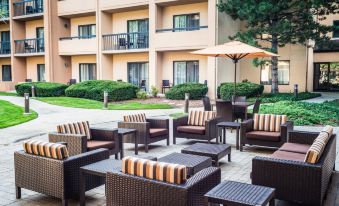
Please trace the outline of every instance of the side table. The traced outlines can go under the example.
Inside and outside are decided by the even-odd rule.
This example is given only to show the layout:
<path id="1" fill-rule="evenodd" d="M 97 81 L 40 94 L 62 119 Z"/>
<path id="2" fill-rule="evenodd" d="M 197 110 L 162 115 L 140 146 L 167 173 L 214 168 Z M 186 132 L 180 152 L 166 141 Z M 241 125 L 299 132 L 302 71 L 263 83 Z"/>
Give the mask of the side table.
<path id="1" fill-rule="evenodd" d="M 137 130 L 135 129 L 119 128 L 118 129 L 120 151 L 120 158 L 121 160 L 124 156 L 124 149 L 123 138 L 127 135 L 133 134 L 133 135 L 135 139 L 135 155 L 138 155 L 138 147 Z"/>
<path id="2" fill-rule="evenodd" d="M 224 134 L 219 136 L 222 138 L 223 138 L 223 143 L 226 144 L 226 130 L 227 128 L 231 129 L 235 129 L 236 131 L 236 149 L 239 150 L 239 146 L 240 138 L 239 136 L 241 124 L 238 122 L 221 122 L 217 124 L 217 127 L 222 129 L 223 133 Z M 222 141 L 221 139 L 220 142 Z"/>

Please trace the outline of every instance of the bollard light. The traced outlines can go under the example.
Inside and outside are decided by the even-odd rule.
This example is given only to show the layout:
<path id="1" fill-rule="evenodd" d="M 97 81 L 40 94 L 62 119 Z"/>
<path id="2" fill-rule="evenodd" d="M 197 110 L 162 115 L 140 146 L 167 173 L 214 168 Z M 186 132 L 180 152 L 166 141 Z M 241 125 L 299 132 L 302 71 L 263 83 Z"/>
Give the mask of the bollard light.
<path id="1" fill-rule="evenodd" d="M 104 109 L 108 109 L 108 92 L 106 91 L 104 91 Z"/>
<path id="2" fill-rule="evenodd" d="M 294 97 L 297 98 L 298 98 L 298 84 L 295 84 L 294 87 Z"/>
<path id="3" fill-rule="evenodd" d="M 35 98 L 36 94 L 35 93 L 35 88 L 33 84 L 31 88 L 32 98 Z"/>
<path id="4" fill-rule="evenodd" d="M 185 102 L 184 113 L 188 113 L 189 109 L 189 93 L 185 93 Z"/>
<path id="5" fill-rule="evenodd" d="M 24 100 L 25 104 L 24 102 L 25 105 L 24 110 L 24 114 L 30 114 L 30 108 L 29 97 L 29 93 L 24 93 Z"/>

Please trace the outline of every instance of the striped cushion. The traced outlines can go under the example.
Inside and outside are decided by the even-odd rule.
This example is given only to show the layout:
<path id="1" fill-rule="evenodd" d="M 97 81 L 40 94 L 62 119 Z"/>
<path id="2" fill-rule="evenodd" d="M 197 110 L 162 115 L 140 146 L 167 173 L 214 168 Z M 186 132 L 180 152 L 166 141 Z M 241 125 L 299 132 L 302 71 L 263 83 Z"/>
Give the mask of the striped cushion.
<path id="1" fill-rule="evenodd" d="M 69 134 L 73 134 L 86 135 L 87 139 L 90 140 L 91 138 L 91 134 L 89 124 L 89 122 L 87 121 L 83 122 L 70 123 L 57 126 L 57 131 L 58 133 Z"/>
<path id="2" fill-rule="evenodd" d="M 216 117 L 216 113 L 212 111 L 192 111 L 189 113 L 188 124 L 188 125 L 193 126 L 205 126 L 205 121 L 208 120 L 212 119 Z"/>
<path id="3" fill-rule="evenodd" d="M 186 166 L 174 164 L 159 162 L 148 160 L 132 157 L 125 157 L 122 161 L 122 171 L 123 173 L 137 176 L 161 181 L 170 183 L 179 184 L 184 183 L 187 179 Z"/>
<path id="4" fill-rule="evenodd" d="M 68 157 L 69 157 L 68 151 L 66 146 L 61 144 L 55 143 L 43 142 L 41 141 L 32 140 L 24 142 L 23 147 L 24 147 L 24 151 L 29 154 L 33 154 L 39 156 L 45 157 L 62 160 L 67 158 Z"/>
<path id="5" fill-rule="evenodd" d="M 333 127 L 329 125 L 328 125 L 324 127 L 321 132 L 323 133 L 327 133 L 328 135 L 328 140 L 329 138 L 330 137 L 331 137 L 333 133 Z"/>
<path id="6" fill-rule="evenodd" d="M 281 125 L 285 124 L 287 120 L 287 116 L 285 115 L 266 114 L 254 114 L 253 120 L 254 118 L 254 130 L 257 131 L 263 131 L 276 132 L 280 132 L 281 128 Z"/>
<path id="7" fill-rule="evenodd" d="M 143 114 L 129 115 L 123 117 L 123 121 L 126 122 L 146 122 L 146 116 L 143 112 Z"/>

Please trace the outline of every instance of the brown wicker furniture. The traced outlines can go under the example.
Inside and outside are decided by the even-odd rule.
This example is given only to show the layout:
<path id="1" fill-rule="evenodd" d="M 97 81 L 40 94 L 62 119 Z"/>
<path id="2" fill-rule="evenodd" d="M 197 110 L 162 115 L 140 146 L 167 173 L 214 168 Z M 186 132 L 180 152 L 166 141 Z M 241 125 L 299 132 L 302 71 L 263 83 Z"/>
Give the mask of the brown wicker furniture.
<path id="1" fill-rule="evenodd" d="M 243 147 L 247 144 L 252 146 L 252 145 L 278 148 L 282 146 L 283 144 L 287 142 L 288 134 L 289 132 L 293 130 L 293 122 L 288 121 L 284 124 L 281 125 L 281 129 L 280 132 L 255 131 L 254 128 L 254 121 L 252 118 L 241 123 L 240 138 L 240 151 L 243 151 Z"/>
<path id="2" fill-rule="evenodd" d="M 165 206 L 201 206 L 205 205 L 204 198 L 204 194 L 220 183 L 221 179 L 221 172 L 219 168 L 211 167 L 202 170 L 188 179 L 184 184 L 173 184 L 144 178 L 117 172 L 107 172 L 106 195 L 106 206 L 130 206 L 139 205 L 156 206 L 160 205 Z"/>
<path id="3" fill-rule="evenodd" d="M 112 129 L 104 128 L 106 129 L 98 128 L 90 128 L 91 138 L 89 141 L 86 135 L 73 134 L 55 133 L 49 133 L 49 142 L 66 142 L 68 150 L 70 155 L 75 155 L 94 150 L 101 148 L 109 149 L 110 156 L 114 154 L 116 159 L 118 158 L 118 154 L 120 151 L 119 144 L 118 129 Z"/>
<path id="4" fill-rule="evenodd" d="M 222 129 L 222 135 L 218 135 L 221 137 L 220 142 L 222 142 L 221 138 L 222 140 L 223 138 L 223 143 L 226 144 L 226 129 L 235 129 L 236 131 L 236 149 L 239 150 L 239 136 L 241 124 L 237 122 L 221 122 L 217 124 L 217 127 Z"/>
<path id="5" fill-rule="evenodd" d="M 233 110 L 233 106 L 231 101 L 227 101 L 218 99 L 217 101 L 216 99 L 216 106 L 217 116 L 221 118 L 221 121 L 233 122 L 235 119 L 234 120 Z"/>
<path id="6" fill-rule="evenodd" d="M 252 113 L 247 113 L 247 118 L 249 119 L 253 119 L 254 114 L 259 113 L 260 106 L 261 102 L 259 99 L 256 99 L 254 104 L 253 106 Z"/>
<path id="7" fill-rule="evenodd" d="M 147 154 L 148 150 L 149 144 L 165 140 L 167 141 L 167 145 L 169 145 L 169 120 L 167 119 L 148 118 L 147 117 L 146 122 L 118 122 L 118 128 L 124 128 L 135 129 L 137 130 L 137 134 L 138 144 L 144 144 L 145 146 L 145 151 Z M 130 135 L 126 135 L 125 139 L 124 137 L 124 142 L 129 143 L 135 143 L 135 138 L 131 137 Z"/>
<path id="8" fill-rule="evenodd" d="M 135 155 L 138 155 L 138 150 L 137 137 L 137 131 L 138 130 L 134 129 L 118 128 L 119 142 L 120 154 L 120 158 L 121 160 L 124 156 L 124 147 L 123 143 L 124 141 L 124 137 L 131 134 L 134 136 L 135 148 Z"/>
<path id="9" fill-rule="evenodd" d="M 318 162 L 314 164 L 307 163 L 299 156 L 302 155 L 305 159 L 305 154 L 301 154 L 303 147 L 293 147 L 293 149 L 297 149 L 301 152 L 294 155 L 287 155 L 287 152 L 282 152 L 278 151 L 280 154 L 279 160 L 277 157 L 255 157 L 252 162 L 252 184 L 261 185 L 276 188 L 276 198 L 279 199 L 310 205 L 322 205 L 324 197 L 328 187 L 335 164 L 336 154 L 336 135 L 332 135 L 327 143 L 323 152 Z M 301 144 L 310 146 L 320 133 L 306 132 L 294 131 L 289 134 L 289 144 Z"/>
<path id="10" fill-rule="evenodd" d="M 207 96 L 203 97 L 202 99 L 204 107 L 204 111 L 213 111 L 213 105 L 212 105 L 209 97 Z"/>
<path id="11" fill-rule="evenodd" d="M 231 159 L 231 146 L 227 144 L 210 144 L 200 143 L 196 143 L 194 144 L 181 150 L 182 153 L 189 154 L 204 156 L 211 157 L 214 162 L 216 166 L 219 166 L 219 160 L 228 155 L 228 160 L 230 163 Z"/>
<path id="12" fill-rule="evenodd" d="M 106 149 L 99 149 L 97 150 L 88 152 L 73 156 L 63 160 L 59 160 L 28 154 L 23 151 L 14 152 L 15 178 L 16 196 L 19 200 L 21 197 L 21 188 L 23 188 L 62 199 L 62 205 L 66 206 L 68 202 L 67 200 L 71 198 L 79 198 L 79 186 L 80 182 L 79 177 L 80 167 L 109 158 L 109 151 Z M 104 179 L 96 177 L 86 177 L 87 186 L 85 190 L 89 190 L 103 184 Z"/>
<path id="13" fill-rule="evenodd" d="M 158 162 L 175 163 L 173 164 L 185 165 L 187 169 L 187 176 L 191 176 L 204 169 L 212 166 L 212 160 L 210 157 L 200 156 L 188 154 L 177 153 L 173 153 L 158 159 Z"/>
<path id="14" fill-rule="evenodd" d="M 214 188 L 205 195 L 207 202 L 221 204 L 229 206 L 238 206 L 242 205 L 247 206 L 265 206 L 269 203 L 270 206 L 275 206 L 274 194 L 275 196 L 275 189 L 266 187 L 237 182 L 231 181 L 226 181 L 221 183 Z"/>

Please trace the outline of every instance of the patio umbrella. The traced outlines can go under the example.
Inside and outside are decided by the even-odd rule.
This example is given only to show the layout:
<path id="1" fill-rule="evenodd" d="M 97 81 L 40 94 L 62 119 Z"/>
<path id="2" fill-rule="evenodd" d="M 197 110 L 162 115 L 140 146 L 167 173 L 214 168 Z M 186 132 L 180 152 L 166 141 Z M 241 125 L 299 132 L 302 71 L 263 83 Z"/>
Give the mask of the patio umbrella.
<path id="1" fill-rule="evenodd" d="M 237 65 L 238 61 L 244 58 L 270 57 L 277 56 L 279 55 L 269 52 L 268 52 L 262 49 L 248 45 L 239 41 L 234 41 L 223 44 L 211 47 L 196 51 L 190 53 L 204 56 L 215 57 L 224 57 L 232 59 L 234 63 L 235 67 L 234 66 L 235 71 L 234 82 L 234 95 L 236 95 L 236 73 Z"/>

